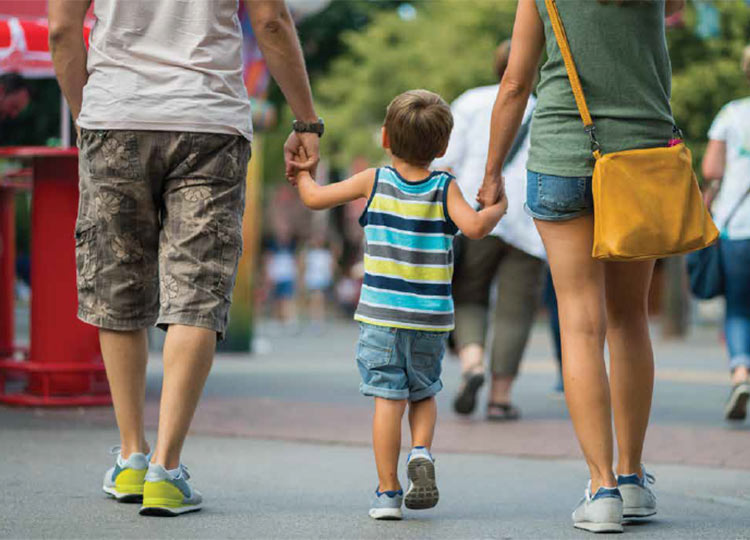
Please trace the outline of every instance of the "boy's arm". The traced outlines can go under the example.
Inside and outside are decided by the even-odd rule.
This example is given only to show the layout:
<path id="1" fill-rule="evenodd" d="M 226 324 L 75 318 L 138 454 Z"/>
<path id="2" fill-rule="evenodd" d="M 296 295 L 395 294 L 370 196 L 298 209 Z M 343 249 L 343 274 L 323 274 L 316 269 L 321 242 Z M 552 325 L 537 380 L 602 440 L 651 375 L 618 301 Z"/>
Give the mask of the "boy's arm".
<path id="1" fill-rule="evenodd" d="M 488 235 L 506 212 L 508 204 L 505 196 L 495 204 L 486 207 L 478 211 L 474 210 L 465 200 L 457 183 L 453 181 L 448 185 L 447 206 L 450 217 L 462 233 L 470 239 L 480 239 Z"/>
<path id="2" fill-rule="evenodd" d="M 317 184 L 308 171 L 302 171 L 297 175 L 298 189 L 301 200 L 308 208 L 315 210 L 327 209 L 336 206 L 361 198 L 368 198 L 372 191 L 375 179 L 376 169 L 367 169 L 345 180 L 323 186 Z"/>

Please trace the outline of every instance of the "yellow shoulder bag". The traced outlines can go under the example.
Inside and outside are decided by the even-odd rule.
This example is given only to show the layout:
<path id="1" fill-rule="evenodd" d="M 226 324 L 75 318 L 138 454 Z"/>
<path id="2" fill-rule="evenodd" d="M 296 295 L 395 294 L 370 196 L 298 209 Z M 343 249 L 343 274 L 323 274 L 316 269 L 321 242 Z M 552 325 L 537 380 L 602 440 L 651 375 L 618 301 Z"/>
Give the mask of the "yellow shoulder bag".
<path id="1" fill-rule="evenodd" d="M 585 131 L 589 135 L 595 160 L 593 183 L 595 230 L 592 256 L 597 259 L 628 261 L 652 259 L 691 252 L 711 245 L 718 239 L 719 233 L 705 206 L 693 168 L 691 151 L 681 142 L 673 146 L 621 151 L 603 154 L 595 135 L 595 127 L 587 106 L 562 22 L 554 0 L 545 0 L 547 8 Z"/>

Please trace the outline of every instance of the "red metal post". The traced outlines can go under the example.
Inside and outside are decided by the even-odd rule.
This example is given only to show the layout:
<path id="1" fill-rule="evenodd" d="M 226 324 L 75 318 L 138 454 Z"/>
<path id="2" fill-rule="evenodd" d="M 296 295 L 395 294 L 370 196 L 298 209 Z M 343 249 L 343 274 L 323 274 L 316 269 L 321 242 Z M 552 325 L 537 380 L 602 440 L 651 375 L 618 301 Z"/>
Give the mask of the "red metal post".
<path id="1" fill-rule="evenodd" d="M 15 322 L 14 309 L 15 261 L 15 213 L 14 198 L 15 192 L 13 188 L 0 186 L 0 357 L 13 355 Z"/>
<path id="2" fill-rule="evenodd" d="M 97 329 L 77 320 L 77 297 L 74 230 L 78 204 L 78 161 L 76 155 L 62 155 L 34 158 L 34 186 L 32 204 L 31 286 L 32 290 L 31 313 L 31 337 L 30 360 L 35 363 L 62 363 L 66 364 L 93 363 L 100 359 Z M 84 373 L 56 374 L 49 375 L 49 392 L 54 395 L 73 395 L 90 393 L 91 379 Z M 32 394 L 42 393 L 42 377 L 32 374 L 28 390 Z"/>

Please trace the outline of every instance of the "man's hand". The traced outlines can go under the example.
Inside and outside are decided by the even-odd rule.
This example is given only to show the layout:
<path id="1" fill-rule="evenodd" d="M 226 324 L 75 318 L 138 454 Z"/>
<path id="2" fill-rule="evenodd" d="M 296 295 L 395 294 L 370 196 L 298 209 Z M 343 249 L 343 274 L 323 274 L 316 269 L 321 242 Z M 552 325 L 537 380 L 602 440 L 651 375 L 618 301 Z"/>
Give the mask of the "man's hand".
<path id="1" fill-rule="evenodd" d="M 505 197 L 505 193 L 504 178 L 500 175 L 491 175 L 486 173 L 482 184 L 476 197 L 476 201 L 479 203 L 480 207 L 485 208 L 493 205 Z"/>
<path id="2" fill-rule="evenodd" d="M 314 178 L 319 160 L 319 136 L 314 133 L 299 133 L 293 131 L 289 136 L 284 145 L 285 173 L 287 179 L 292 185 L 296 185 L 297 181 L 297 175 L 300 171 L 305 170 L 309 171 Z"/>

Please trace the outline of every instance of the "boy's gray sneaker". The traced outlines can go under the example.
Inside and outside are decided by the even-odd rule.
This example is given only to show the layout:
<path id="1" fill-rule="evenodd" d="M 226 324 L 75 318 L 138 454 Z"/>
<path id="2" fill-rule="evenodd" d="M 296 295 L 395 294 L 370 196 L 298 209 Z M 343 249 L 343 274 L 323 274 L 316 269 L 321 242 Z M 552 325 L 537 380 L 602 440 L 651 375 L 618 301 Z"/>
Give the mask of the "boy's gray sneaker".
<path id="1" fill-rule="evenodd" d="M 402 512 L 401 508 L 403 500 L 403 490 L 382 492 L 376 490 L 376 496 L 369 512 L 370 517 L 377 520 L 402 520 Z"/>
<path id="2" fill-rule="evenodd" d="M 407 474 L 409 481 L 409 486 L 406 493 L 404 501 L 407 508 L 416 510 L 433 508 L 439 502 L 439 492 L 436 484 L 436 480 L 434 460 L 429 451 L 424 447 L 414 447 L 410 453 L 407 462 Z"/>
<path id="3" fill-rule="evenodd" d="M 641 464 L 641 477 L 637 474 L 625 475 L 617 475 L 618 486 L 623 500 L 623 518 L 644 518 L 652 516 L 656 514 L 656 497 L 648 484 L 654 484 L 656 480 L 654 476 L 646 472 L 645 468 Z"/>
<path id="4" fill-rule="evenodd" d="M 611 488 L 601 487 L 593 497 L 590 490 L 591 483 L 590 480 L 584 497 L 572 515 L 574 527 L 596 533 L 616 533 L 623 532 L 622 520 L 623 516 L 623 501 L 620 492 L 617 488 Z"/>

